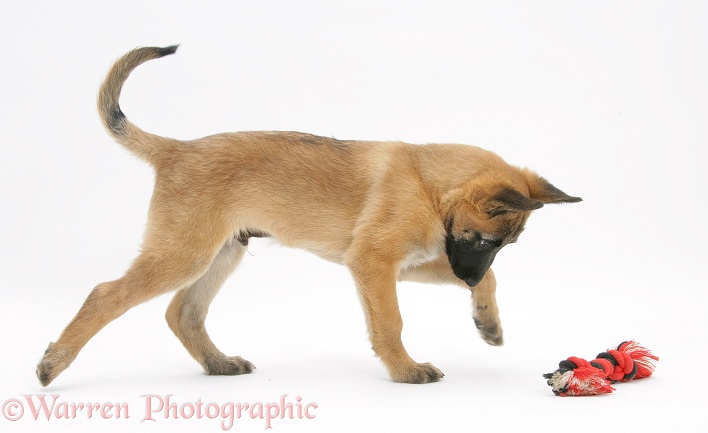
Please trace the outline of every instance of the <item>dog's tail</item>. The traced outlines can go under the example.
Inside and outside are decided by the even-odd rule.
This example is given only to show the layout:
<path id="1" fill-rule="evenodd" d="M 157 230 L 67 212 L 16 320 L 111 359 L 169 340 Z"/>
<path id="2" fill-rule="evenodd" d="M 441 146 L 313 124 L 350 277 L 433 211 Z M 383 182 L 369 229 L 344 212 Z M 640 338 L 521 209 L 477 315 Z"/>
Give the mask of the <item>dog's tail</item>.
<path id="1" fill-rule="evenodd" d="M 102 84 L 99 91 L 97 103 L 101 119 L 108 132 L 122 145 L 139 157 L 149 162 L 155 163 L 167 148 L 173 148 L 175 144 L 174 140 L 150 134 L 142 130 L 128 120 L 120 108 L 119 101 L 121 90 L 130 73 L 138 66 L 145 62 L 175 53 L 178 45 L 163 48 L 153 47 L 138 48 L 129 52 L 115 62 Z"/>

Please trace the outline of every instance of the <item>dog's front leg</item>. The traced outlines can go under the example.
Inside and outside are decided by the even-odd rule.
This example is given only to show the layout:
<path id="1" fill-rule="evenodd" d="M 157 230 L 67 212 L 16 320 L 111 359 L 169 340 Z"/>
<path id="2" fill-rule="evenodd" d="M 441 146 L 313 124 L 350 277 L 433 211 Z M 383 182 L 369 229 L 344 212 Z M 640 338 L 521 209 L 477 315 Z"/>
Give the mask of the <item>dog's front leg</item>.
<path id="1" fill-rule="evenodd" d="M 396 287 L 396 270 L 393 264 L 367 255 L 367 259 L 358 259 L 348 265 L 355 279 L 367 322 L 370 340 L 374 351 L 386 367 L 392 380 L 396 382 L 407 383 L 423 383 L 436 382 L 444 376 L 442 372 L 430 363 L 416 363 L 408 354 L 401 341 L 402 321 L 397 300 Z"/>
<path id="2" fill-rule="evenodd" d="M 402 281 L 412 281 L 424 283 L 443 284 L 453 284 L 471 290 L 473 309 L 472 315 L 475 325 L 480 332 L 481 336 L 488 344 L 498 346 L 503 344 L 503 335 L 496 298 L 496 280 L 492 268 L 488 269 L 480 283 L 471 289 L 466 283 L 455 276 L 446 258 L 440 259 L 425 263 L 418 266 L 404 269 L 397 278 Z"/>
<path id="3" fill-rule="evenodd" d="M 473 317 L 475 325 L 480 332 L 482 337 L 488 344 L 496 346 L 503 345 L 503 335 L 499 317 L 499 312 L 496 300 L 496 280 L 492 270 L 489 268 L 484 277 L 480 283 L 472 289 L 473 311 Z"/>

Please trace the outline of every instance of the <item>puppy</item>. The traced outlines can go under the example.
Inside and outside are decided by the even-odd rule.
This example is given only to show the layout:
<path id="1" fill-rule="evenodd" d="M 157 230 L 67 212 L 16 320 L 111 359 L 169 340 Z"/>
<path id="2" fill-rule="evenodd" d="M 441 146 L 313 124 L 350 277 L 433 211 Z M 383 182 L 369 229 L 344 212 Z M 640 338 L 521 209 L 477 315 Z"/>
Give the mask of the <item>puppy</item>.
<path id="1" fill-rule="evenodd" d="M 370 343 L 394 382 L 423 383 L 440 381 L 444 374 L 430 363 L 418 363 L 409 356 L 401 341 L 402 322 L 396 297 L 396 280 L 457 284 L 471 292 L 474 323 L 487 343 L 500 346 L 503 341 L 495 296 L 496 282 L 490 266 L 499 250 L 518 239 L 531 212 L 548 203 L 573 203 L 582 199 L 569 196 L 532 171 L 511 166 L 494 153 L 472 146 L 448 144 L 413 145 L 399 142 L 344 141 L 295 132 L 253 132 L 225 133 L 190 141 L 180 141 L 147 133 L 126 119 L 119 105 L 120 90 L 133 69 L 144 62 L 175 53 L 177 46 L 162 48 L 138 48 L 116 61 L 99 90 L 98 109 L 106 129 L 122 146 L 154 166 L 156 178 L 142 251 L 122 279 L 98 284 L 56 342 L 50 344 L 36 369 L 41 385 L 49 385 L 75 358 L 80 350 L 99 330 L 131 308 L 164 293 L 177 291 L 166 312 L 167 323 L 189 352 L 209 375 L 232 375 L 250 373 L 255 366 L 241 357 L 224 355 L 210 339 L 204 325 L 210 303 L 229 274 L 236 268 L 251 237 L 273 237 L 284 245 L 305 250 L 348 267 L 354 278 L 366 318 Z"/>

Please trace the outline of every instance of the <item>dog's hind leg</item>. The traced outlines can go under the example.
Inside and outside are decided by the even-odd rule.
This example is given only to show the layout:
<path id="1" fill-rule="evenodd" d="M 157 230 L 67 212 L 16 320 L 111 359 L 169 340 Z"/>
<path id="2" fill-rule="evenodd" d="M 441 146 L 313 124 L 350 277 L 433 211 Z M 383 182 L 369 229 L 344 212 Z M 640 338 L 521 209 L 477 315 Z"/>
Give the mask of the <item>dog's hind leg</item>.
<path id="1" fill-rule="evenodd" d="M 210 338 L 205 328 L 205 320 L 210 304 L 218 292 L 222 284 L 238 265 L 246 249 L 235 237 L 224 245 L 206 273 L 192 285 L 178 292 L 175 296 L 167 309 L 166 318 L 169 326 L 193 358 L 201 364 L 206 374 L 211 375 L 235 375 L 249 373 L 255 368 L 251 363 L 239 357 L 229 357 L 219 351 Z"/>
<path id="2" fill-rule="evenodd" d="M 228 230 L 224 227 L 216 227 L 213 222 L 193 214 L 189 222 L 177 225 L 167 220 L 160 224 L 153 224 L 149 226 L 143 251 L 123 277 L 117 280 L 100 284 L 92 291 L 74 318 L 65 329 L 57 341 L 50 344 L 37 367 L 37 375 L 42 385 L 46 386 L 68 367 L 86 343 L 107 324 L 135 306 L 164 293 L 192 285 L 210 268 L 212 262 L 228 237 Z"/>

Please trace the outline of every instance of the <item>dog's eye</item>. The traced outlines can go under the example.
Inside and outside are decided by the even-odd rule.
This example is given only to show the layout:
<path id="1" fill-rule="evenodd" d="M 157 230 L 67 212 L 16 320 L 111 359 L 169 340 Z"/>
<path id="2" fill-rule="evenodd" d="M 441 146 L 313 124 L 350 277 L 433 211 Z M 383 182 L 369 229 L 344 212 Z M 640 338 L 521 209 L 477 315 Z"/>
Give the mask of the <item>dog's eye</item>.
<path id="1" fill-rule="evenodd" d="M 487 239 L 480 239 L 478 243 L 479 246 L 481 247 L 488 248 L 494 246 L 495 242 L 491 240 Z"/>

